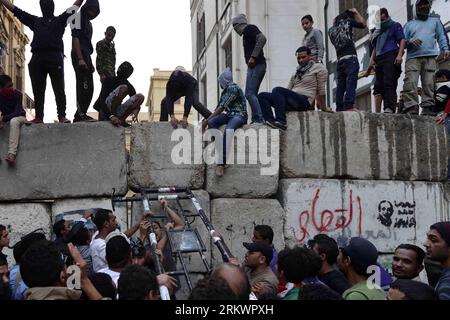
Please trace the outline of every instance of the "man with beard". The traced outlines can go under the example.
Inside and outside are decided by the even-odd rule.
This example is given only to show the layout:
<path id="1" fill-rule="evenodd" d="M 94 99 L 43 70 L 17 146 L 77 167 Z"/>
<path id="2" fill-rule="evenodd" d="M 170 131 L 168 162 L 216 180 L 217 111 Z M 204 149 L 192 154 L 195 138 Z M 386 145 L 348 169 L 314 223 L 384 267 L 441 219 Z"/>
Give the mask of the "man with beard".
<path id="1" fill-rule="evenodd" d="M 93 29 L 91 21 L 99 15 L 100 9 L 98 0 L 87 0 L 78 14 L 78 19 L 81 24 L 72 30 L 72 54 L 71 52 L 72 63 L 76 77 L 76 85 L 77 111 L 74 117 L 74 122 L 92 121 L 95 120 L 86 114 L 92 100 L 94 90 L 93 75 L 95 69 L 92 62 L 91 56 L 94 50 L 91 40 L 92 42 Z"/>
<path id="2" fill-rule="evenodd" d="M 58 113 L 58 119 L 60 123 L 71 123 L 66 117 L 66 98 L 64 86 L 64 48 L 63 37 L 65 29 L 71 18 L 81 5 L 84 0 L 76 0 L 73 7 L 56 17 L 54 15 L 55 6 L 53 0 L 40 0 L 40 5 L 43 16 L 39 17 L 30 14 L 18 8 L 8 0 L 0 0 L 2 4 L 16 16 L 20 21 L 34 32 L 33 40 L 31 44 L 32 59 L 29 64 L 29 71 L 33 90 L 36 114 L 35 118 L 32 122 L 35 124 L 42 124 L 44 117 L 44 109 L 45 93 L 47 77 L 49 74 L 55 95 Z"/>
<path id="3" fill-rule="evenodd" d="M 436 291 L 440 300 L 450 300 L 450 222 L 440 222 L 442 223 L 437 223 L 431 226 L 427 235 L 427 239 L 424 245 L 426 249 L 427 257 L 435 261 L 440 262 L 443 268 L 442 274 L 436 286 Z"/>
<path id="4" fill-rule="evenodd" d="M 315 100 L 318 96 L 317 102 L 318 108 L 323 111 L 330 111 L 326 106 L 325 98 L 328 73 L 324 65 L 320 63 L 315 63 L 311 54 L 311 50 L 307 47 L 300 47 L 296 52 L 297 61 L 299 65 L 296 72 L 291 78 L 287 88 L 279 87 L 273 88 L 272 93 L 264 92 L 259 94 L 258 97 L 264 118 L 267 124 L 271 127 L 286 130 L 286 111 L 308 111 Z M 271 107 L 275 108 L 275 117 L 274 119 Z"/>
<path id="5" fill-rule="evenodd" d="M 406 65 L 405 70 L 406 74 L 404 84 L 404 109 L 400 112 L 411 114 L 419 114 L 419 108 L 418 87 L 419 77 L 421 78 L 422 88 L 422 97 L 420 105 L 422 109 L 422 115 L 430 116 L 435 115 L 433 108 L 435 104 L 434 97 L 436 62 L 436 58 L 440 53 L 436 44 L 437 43 L 445 60 L 450 59 L 450 54 L 449 41 L 439 17 L 430 14 L 431 8 L 431 0 L 418 0 L 415 5 L 416 13 L 416 17 L 404 26 L 404 30 L 407 47 Z"/>

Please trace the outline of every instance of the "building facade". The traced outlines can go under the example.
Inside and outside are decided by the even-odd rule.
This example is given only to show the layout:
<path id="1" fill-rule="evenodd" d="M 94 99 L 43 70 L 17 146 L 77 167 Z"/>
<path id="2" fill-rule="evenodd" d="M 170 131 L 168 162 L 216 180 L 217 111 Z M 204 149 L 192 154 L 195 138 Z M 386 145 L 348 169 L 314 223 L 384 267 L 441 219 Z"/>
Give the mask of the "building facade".
<path id="1" fill-rule="evenodd" d="M 148 93 L 146 106 L 149 108 L 149 122 L 157 122 L 160 120 L 161 110 L 161 102 L 166 94 L 166 86 L 169 79 L 173 71 L 166 71 L 155 68 L 153 71 L 153 76 L 151 76 L 150 84 Z M 184 97 L 175 102 L 174 107 L 175 116 L 180 120 L 183 116 L 184 112 Z M 193 123 L 192 122 L 194 118 L 192 111 L 189 118 L 189 122 Z M 192 73 L 189 70 L 188 73 Z"/>
<path id="2" fill-rule="evenodd" d="M 32 117 L 34 106 L 34 104 L 31 98 L 25 94 L 25 70 L 26 66 L 25 51 L 25 47 L 29 42 L 29 40 L 25 33 L 23 24 L 16 19 L 11 12 L 1 5 L 0 10 L 0 71 L 8 75 L 12 78 L 17 90 L 23 92 L 24 96 L 23 104 L 30 118 Z"/>
<path id="3" fill-rule="evenodd" d="M 232 18 L 240 13 L 246 14 L 250 23 L 258 26 L 268 39 L 264 52 L 268 63 L 267 73 L 259 91 L 269 91 L 277 86 L 286 86 L 290 77 L 295 71 L 297 63 L 294 53 L 301 44 L 305 33 L 300 25 L 300 18 L 307 14 L 311 14 L 315 21 L 314 26 L 323 32 L 326 50 L 325 61 L 329 74 L 329 80 L 327 86 L 327 99 L 329 107 L 335 109 L 336 71 L 337 58 L 335 50 L 328 38 L 327 30 L 331 27 L 334 18 L 341 12 L 350 8 L 357 8 L 368 20 L 369 28 L 355 32 L 356 47 L 362 71 L 367 69 L 369 62 L 369 39 L 368 30 L 375 26 L 375 12 L 382 7 L 387 7 L 392 18 L 403 25 L 413 17 L 413 6 L 416 0 L 306 0 L 302 1 L 282 0 L 191 0 L 191 22 L 193 46 L 193 74 L 199 80 L 201 101 L 213 111 L 221 94 L 216 78 L 225 67 L 231 67 L 235 80 L 244 90 L 247 66 L 244 61 L 242 39 L 233 30 L 231 23 Z M 371 89 L 374 81 L 373 76 L 359 79 L 356 104 L 363 111 L 376 111 Z M 433 0 L 433 12 L 439 14 L 448 33 L 450 33 L 450 0 Z M 398 92 L 402 91 L 403 75 L 399 81 Z M 450 69 L 449 62 L 441 62 L 441 66 Z"/>

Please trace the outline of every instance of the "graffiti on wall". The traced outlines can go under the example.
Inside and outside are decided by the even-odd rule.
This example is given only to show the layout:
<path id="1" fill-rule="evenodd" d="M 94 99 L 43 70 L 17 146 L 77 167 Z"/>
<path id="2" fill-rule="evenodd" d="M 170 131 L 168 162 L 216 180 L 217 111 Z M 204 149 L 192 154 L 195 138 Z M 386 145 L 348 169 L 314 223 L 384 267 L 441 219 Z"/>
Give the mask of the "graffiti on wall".
<path id="1" fill-rule="evenodd" d="M 313 237 L 317 234 L 327 234 L 338 240 L 339 243 L 344 243 L 352 237 L 363 237 L 370 240 L 375 240 L 388 239 L 397 240 L 399 233 L 396 232 L 416 228 L 416 201 L 399 201 L 381 200 L 380 202 L 371 200 L 366 202 L 358 193 L 351 189 L 343 200 L 343 204 L 336 207 L 331 206 L 328 198 L 322 196 L 322 191 L 319 187 L 307 203 L 310 203 L 309 207 L 301 207 L 298 216 L 298 227 L 292 229 L 295 240 L 300 243 L 304 243 Z M 378 202 L 378 207 L 369 207 L 368 203 L 374 204 Z"/>

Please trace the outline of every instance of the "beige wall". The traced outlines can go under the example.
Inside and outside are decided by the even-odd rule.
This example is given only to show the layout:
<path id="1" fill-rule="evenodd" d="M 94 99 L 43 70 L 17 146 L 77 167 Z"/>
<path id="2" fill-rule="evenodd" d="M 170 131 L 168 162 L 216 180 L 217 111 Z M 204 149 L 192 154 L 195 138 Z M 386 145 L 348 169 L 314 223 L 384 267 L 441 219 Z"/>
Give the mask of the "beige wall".
<path id="1" fill-rule="evenodd" d="M 27 65 L 25 57 L 25 47 L 29 42 L 29 40 L 25 33 L 23 24 L 13 17 L 12 13 L 7 10 L 4 6 L 0 6 L 0 42 L 3 48 L 0 57 L 0 66 L 3 72 L 12 78 L 16 88 L 24 93 L 24 107 L 29 114 L 32 111 L 26 107 L 32 108 L 34 107 L 33 103 L 29 97 L 25 93 L 25 69 Z"/>
<path id="2" fill-rule="evenodd" d="M 149 112 L 150 122 L 158 122 L 160 118 L 161 110 L 161 100 L 165 97 L 166 93 L 166 86 L 169 79 L 173 71 L 166 71 L 157 69 L 153 69 L 153 75 L 150 80 L 150 85 L 146 104 L 149 108 Z M 179 120 L 183 117 L 184 111 L 184 98 L 182 98 L 175 103 L 174 107 L 175 115 Z M 189 122 L 192 123 L 194 116 L 195 111 L 192 107 L 191 112 L 189 118 Z"/>

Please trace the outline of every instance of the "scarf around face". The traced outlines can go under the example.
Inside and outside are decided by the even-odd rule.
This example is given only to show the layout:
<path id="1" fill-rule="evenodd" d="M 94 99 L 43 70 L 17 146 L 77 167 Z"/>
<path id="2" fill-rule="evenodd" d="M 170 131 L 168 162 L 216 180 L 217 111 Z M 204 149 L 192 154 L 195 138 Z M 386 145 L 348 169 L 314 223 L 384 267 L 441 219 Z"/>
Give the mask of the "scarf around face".
<path id="1" fill-rule="evenodd" d="M 296 73 L 296 78 L 300 81 L 301 81 L 304 75 L 313 67 L 314 63 L 313 61 L 309 61 L 306 65 L 302 66 L 303 65 L 298 66 Z"/>
<path id="2" fill-rule="evenodd" d="M 395 22 L 389 17 L 385 21 L 381 23 L 380 28 L 375 30 L 373 37 L 373 41 L 377 40 L 376 41 L 376 51 L 377 55 L 380 55 L 385 45 L 389 35 L 389 32 L 387 32 L 390 28 Z"/>

